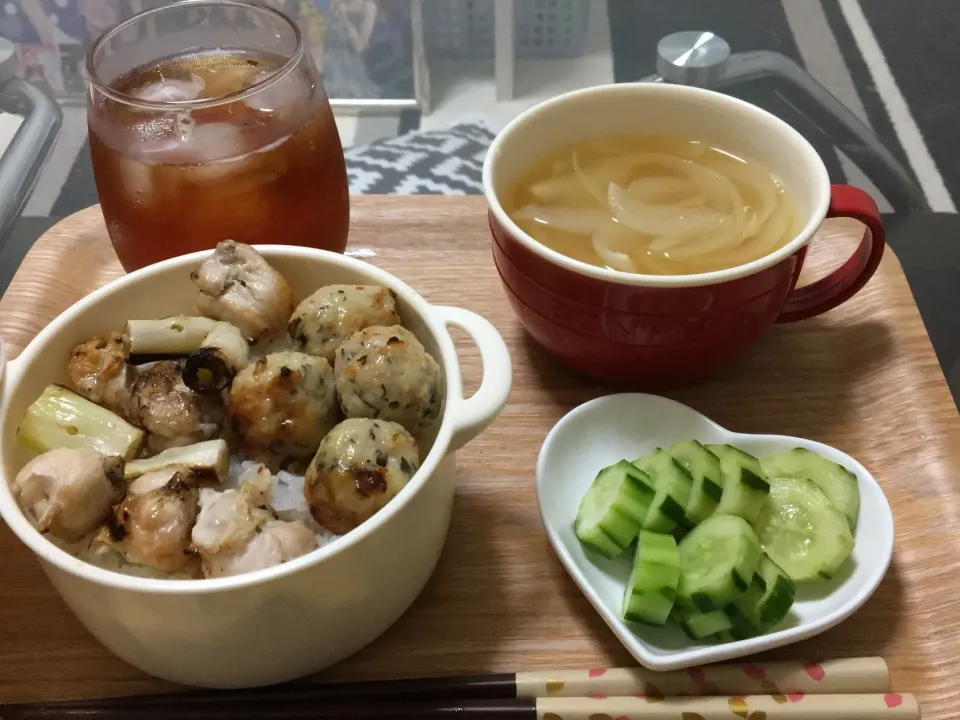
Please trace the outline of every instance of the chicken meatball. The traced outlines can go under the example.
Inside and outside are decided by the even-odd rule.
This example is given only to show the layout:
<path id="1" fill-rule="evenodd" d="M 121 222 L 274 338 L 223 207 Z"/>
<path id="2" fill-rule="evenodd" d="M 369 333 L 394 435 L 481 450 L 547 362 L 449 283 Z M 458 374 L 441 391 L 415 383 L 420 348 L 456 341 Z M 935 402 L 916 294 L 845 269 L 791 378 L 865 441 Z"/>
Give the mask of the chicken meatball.
<path id="1" fill-rule="evenodd" d="M 440 367 L 412 333 L 399 325 L 388 327 L 373 326 L 355 333 L 339 347 L 335 364 L 336 388 L 339 402 L 345 416 L 349 418 L 376 418 L 399 423 L 412 433 L 417 433 L 435 420 L 440 413 Z"/>
<path id="2" fill-rule="evenodd" d="M 101 405 L 133 422 L 137 422 L 136 406 L 133 397 L 133 387 L 136 376 L 135 369 L 127 364 L 127 350 L 121 333 L 111 333 L 107 338 L 95 337 L 76 346 L 71 352 L 68 364 L 68 374 L 73 385 L 80 394 L 93 402 Z"/>
<path id="3" fill-rule="evenodd" d="M 206 396 L 193 392 L 184 384 L 179 364 L 174 361 L 162 361 L 154 364 L 140 374 L 134 386 L 134 396 L 141 426 L 150 433 L 148 440 L 150 448 L 156 453 L 171 447 L 187 445 L 214 438 L 218 434 L 225 415 L 225 409 L 220 396 Z"/>
<path id="4" fill-rule="evenodd" d="M 284 277 L 276 270 L 251 246 L 229 240 L 218 243 L 214 253 L 190 276 L 200 292 L 196 301 L 197 310 L 206 317 L 231 323 L 240 329 L 249 340 L 256 340 L 280 333 L 287 323 L 296 304 L 295 296 Z"/>
<path id="5" fill-rule="evenodd" d="M 22 468 L 13 481 L 12 490 L 21 507 L 33 516 L 39 530 L 69 541 L 76 540 L 95 529 L 109 514 L 114 503 L 119 502 L 124 492 L 123 461 L 120 457 L 105 457 L 92 450 L 76 448 L 59 448 L 47 452 L 33 459 Z"/>
<path id="6" fill-rule="evenodd" d="M 333 533 L 342 534 L 356 527 L 383 507 L 407 484 L 419 467 L 419 455 L 416 441 L 401 425 L 392 422 L 362 418 L 342 421 L 325 436 L 306 473 L 304 493 L 314 518 Z"/>
<path id="7" fill-rule="evenodd" d="M 196 563 L 196 554 L 191 546 L 191 532 L 197 517 L 198 491 L 195 486 L 195 481 L 186 467 L 171 466 L 141 476 L 130 484 L 126 498 L 115 509 L 101 535 L 101 541 L 121 552 L 131 562 L 164 571 L 181 571 Z"/>
<path id="8" fill-rule="evenodd" d="M 333 285 L 322 287 L 301 302 L 294 311 L 288 326 L 289 335 L 299 348 L 305 352 L 322 357 L 333 363 L 336 350 L 351 334 L 371 326 L 388 326 L 401 324 L 397 313 L 394 294 L 391 290 L 380 286 L 348 285 Z"/>
<path id="9" fill-rule="evenodd" d="M 275 469 L 289 462 L 308 459 L 315 451 L 324 436 L 337 421 L 337 410 L 332 369 L 326 359 L 297 352 L 279 352 L 266 355 L 242 369 L 234 379 L 229 395 L 229 410 L 232 426 L 243 448 L 248 454 L 261 460 Z"/>

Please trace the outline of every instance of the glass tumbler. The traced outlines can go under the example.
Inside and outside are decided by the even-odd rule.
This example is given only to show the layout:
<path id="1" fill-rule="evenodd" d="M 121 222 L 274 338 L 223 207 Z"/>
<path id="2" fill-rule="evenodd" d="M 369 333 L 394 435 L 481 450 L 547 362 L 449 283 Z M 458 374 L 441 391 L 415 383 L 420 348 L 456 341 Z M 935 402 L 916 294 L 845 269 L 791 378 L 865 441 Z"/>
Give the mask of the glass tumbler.
<path id="1" fill-rule="evenodd" d="M 105 33 L 92 47 L 87 57 L 89 137 L 95 180 L 108 232 L 124 270 L 130 271 L 173 256 L 210 248 L 226 238 L 250 244 L 292 244 L 342 252 L 346 246 L 349 223 L 349 198 L 343 153 L 333 115 L 317 71 L 293 20 L 268 7 L 231 0 L 185 0 L 140 13 Z M 223 23 L 208 22 L 211 15 L 226 19 Z"/>

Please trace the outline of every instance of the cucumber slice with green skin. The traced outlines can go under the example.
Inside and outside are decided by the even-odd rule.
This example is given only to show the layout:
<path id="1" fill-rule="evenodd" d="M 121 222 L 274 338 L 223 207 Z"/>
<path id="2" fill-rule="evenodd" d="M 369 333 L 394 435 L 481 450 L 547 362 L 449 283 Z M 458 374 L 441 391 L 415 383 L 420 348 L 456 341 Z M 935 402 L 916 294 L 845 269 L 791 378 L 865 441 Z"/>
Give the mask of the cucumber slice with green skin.
<path id="1" fill-rule="evenodd" d="M 771 478 L 771 490 L 767 505 L 755 526 L 765 553 L 796 583 L 832 577 L 851 553 L 855 544 L 846 517 L 813 481 L 803 478 Z"/>
<path id="2" fill-rule="evenodd" d="M 723 643 L 735 642 L 743 638 L 738 638 L 733 635 L 730 631 L 721 631 L 716 634 L 715 638 L 718 642 Z"/>
<path id="3" fill-rule="evenodd" d="M 620 554 L 633 542 L 641 528 L 655 494 L 653 483 L 647 475 L 625 460 L 621 461 L 600 471 L 582 500 L 574 524 L 575 532 L 580 541 L 605 557 L 611 558 Z"/>
<path id="4" fill-rule="evenodd" d="M 656 488 L 656 494 L 643 525 L 644 529 L 661 533 L 671 533 L 677 526 L 686 529 L 685 509 L 693 483 L 691 475 L 662 448 L 658 448 L 634 460 L 633 464 L 652 479 Z"/>
<path id="5" fill-rule="evenodd" d="M 731 626 L 728 631 L 731 637 L 735 639 L 744 639 L 762 634 L 764 629 L 752 616 L 752 612 L 763 595 L 764 587 L 759 575 L 755 574 L 748 589 L 743 595 L 724 607 L 723 611 L 730 620 Z"/>
<path id="6" fill-rule="evenodd" d="M 758 584 L 762 585 L 763 592 L 753 608 L 748 614 L 753 623 L 760 627 L 765 631 L 781 622 L 787 615 L 794 602 L 796 593 L 796 586 L 794 582 L 784 570 L 765 553 L 761 556 L 754 579 Z"/>
<path id="7" fill-rule="evenodd" d="M 732 626 L 729 617 L 722 611 L 717 610 L 707 613 L 702 613 L 695 611 L 682 611 L 674 613 L 674 618 L 685 634 L 693 640 L 701 640 L 715 635 L 720 632 L 729 631 Z"/>
<path id="8" fill-rule="evenodd" d="M 731 634 L 736 640 L 755 636 L 766 632 L 785 618 L 793 604 L 796 592 L 796 585 L 789 577 L 767 554 L 763 553 L 750 586 L 744 595 L 724 608 L 732 623 Z"/>
<path id="9" fill-rule="evenodd" d="M 765 473 L 771 477 L 805 478 L 814 482 L 846 517 L 851 530 L 856 530 L 860 503 L 860 497 L 857 477 L 847 469 L 805 448 L 795 448 L 786 452 L 761 458 L 761 464 Z"/>
<path id="10" fill-rule="evenodd" d="M 771 489 L 758 459 L 730 445 L 706 445 L 707 449 L 719 458 L 723 483 L 723 495 L 715 512 L 739 516 L 751 524 L 755 522 Z"/>
<path id="11" fill-rule="evenodd" d="M 675 443 L 667 448 L 667 452 L 691 475 L 693 482 L 685 510 L 686 522 L 693 527 L 712 515 L 721 499 L 723 490 L 720 460 L 696 440 Z"/>
<path id="12" fill-rule="evenodd" d="M 673 608 L 680 574 L 680 560 L 677 544 L 673 536 L 640 530 L 632 569 L 625 589 L 622 611 L 623 620 L 657 626 L 665 624 Z"/>
<path id="13" fill-rule="evenodd" d="M 748 523 L 740 517 L 716 513 L 688 533 L 679 544 L 681 571 L 677 602 L 681 608 L 706 613 L 721 609 L 742 595 L 748 589 L 759 561 L 761 551 L 758 537 Z"/>

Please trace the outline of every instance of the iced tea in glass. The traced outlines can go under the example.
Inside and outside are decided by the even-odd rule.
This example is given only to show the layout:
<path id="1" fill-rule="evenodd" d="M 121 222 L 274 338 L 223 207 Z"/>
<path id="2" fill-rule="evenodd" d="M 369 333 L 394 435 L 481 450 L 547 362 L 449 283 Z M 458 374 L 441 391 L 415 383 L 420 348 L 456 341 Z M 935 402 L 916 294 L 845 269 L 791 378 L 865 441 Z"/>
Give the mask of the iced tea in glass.
<path id="1" fill-rule="evenodd" d="M 141 13 L 104 34 L 92 48 L 86 61 L 89 80 L 88 123 L 95 181 L 107 227 L 121 264 L 128 271 L 180 254 L 211 248 L 224 238 L 252 244 L 276 243 L 308 246 L 342 252 L 346 246 L 349 221 L 349 200 L 343 152 L 329 103 L 310 55 L 293 21 L 269 7 L 225 0 L 185 0 Z M 219 26 L 199 22 L 212 7 L 229 20 Z"/>

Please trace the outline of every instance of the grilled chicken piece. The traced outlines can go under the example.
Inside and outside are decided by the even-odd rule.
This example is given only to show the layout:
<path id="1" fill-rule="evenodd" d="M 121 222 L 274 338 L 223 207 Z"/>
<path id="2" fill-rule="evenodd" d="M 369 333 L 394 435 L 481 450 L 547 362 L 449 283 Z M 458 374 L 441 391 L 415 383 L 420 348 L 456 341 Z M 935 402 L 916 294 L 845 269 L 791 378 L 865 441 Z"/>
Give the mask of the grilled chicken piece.
<path id="1" fill-rule="evenodd" d="M 150 434 L 148 442 L 152 452 L 159 452 L 171 447 L 187 445 L 214 438 L 218 434 L 225 415 L 225 409 L 220 396 L 200 395 L 189 389 L 183 382 L 178 364 L 174 361 L 167 360 L 156 363 L 140 374 L 134 386 L 134 395 L 141 424 Z"/>
<path id="2" fill-rule="evenodd" d="M 301 521 L 288 522 L 277 519 L 267 503 L 272 481 L 270 473 L 261 467 L 257 472 L 250 473 L 239 489 L 220 492 L 208 489 L 201 490 L 200 501 L 201 510 L 192 534 L 193 544 L 201 557 L 204 576 L 209 578 L 235 575 L 275 566 L 309 552 L 317 547 L 316 534 Z"/>
<path id="3" fill-rule="evenodd" d="M 123 459 L 116 456 L 106 457 L 90 449 L 58 448 L 47 452 L 33 459 L 22 468 L 13 481 L 12 490 L 22 508 L 33 516 L 39 530 L 68 541 L 77 540 L 100 525 L 110 512 L 112 506 L 123 497 Z"/>
<path id="4" fill-rule="evenodd" d="M 271 486 L 271 474 L 262 467 L 259 472 L 247 474 L 239 489 L 231 489 L 221 492 L 205 488 L 200 491 L 200 512 L 192 534 L 193 546 L 204 556 L 212 555 L 228 547 L 243 543 L 263 525 L 276 517 L 269 507 L 269 494 Z"/>
<path id="5" fill-rule="evenodd" d="M 200 292 L 196 301 L 197 310 L 205 316 L 231 323 L 241 329 L 247 338 L 252 341 L 283 332 L 296 305 L 294 294 L 285 279 L 251 246 L 228 240 L 218 244 L 214 252 L 190 277 Z"/>
<path id="6" fill-rule="evenodd" d="M 136 369 L 127 363 L 127 351 L 122 335 L 118 333 L 111 333 L 107 338 L 95 337 L 76 346 L 71 352 L 68 364 L 68 374 L 73 385 L 82 396 L 122 416 L 133 423 L 138 424 L 136 405 L 133 400 L 133 387 L 136 377 Z"/>
<path id="7" fill-rule="evenodd" d="M 300 520 L 293 521 L 271 520 L 266 523 L 243 544 L 223 551 L 203 560 L 204 576 L 210 578 L 237 575 L 275 566 L 301 556 L 317 548 L 317 535 Z"/>
<path id="8" fill-rule="evenodd" d="M 129 562 L 167 571 L 183 571 L 195 562 L 195 552 L 191 545 L 191 532 L 197 518 L 198 491 L 188 468 L 184 466 L 170 466 L 160 470 L 142 475 L 129 485 L 126 498 L 119 504 L 101 532 L 100 540 L 123 554 Z"/>

